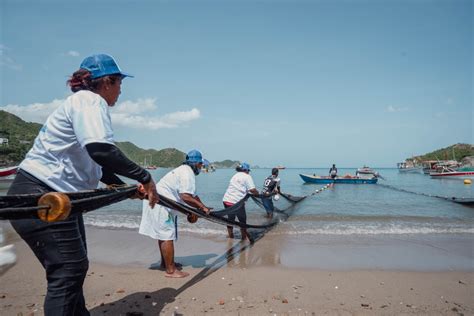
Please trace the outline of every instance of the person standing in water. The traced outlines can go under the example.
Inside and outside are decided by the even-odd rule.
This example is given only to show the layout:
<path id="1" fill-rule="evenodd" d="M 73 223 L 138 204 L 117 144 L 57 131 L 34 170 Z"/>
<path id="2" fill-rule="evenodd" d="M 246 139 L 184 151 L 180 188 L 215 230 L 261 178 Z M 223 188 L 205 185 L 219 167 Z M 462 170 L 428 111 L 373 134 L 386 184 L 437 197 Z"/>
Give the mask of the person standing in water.
<path id="1" fill-rule="evenodd" d="M 224 195 L 223 200 L 224 207 L 228 208 L 240 201 L 248 194 L 258 196 L 259 192 L 255 187 L 254 181 L 250 175 L 250 165 L 245 162 L 236 167 L 237 173 L 230 179 L 229 185 Z M 229 219 L 235 221 L 236 216 L 239 220 L 239 222 L 246 224 L 246 216 L 245 203 L 243 203 L 239 215 L 227 215 Z M 247 239 L 251 242 L 253 242 L 252 237 L 248 234 L 247 229 L 241 227 L 241 239 L 243 240 Z M 228 235 L 229 238 L 234 238 L 233 227 L 227 225 Z"/>
<path id="2" fill-rule="evenodd" d="M 278 177 L 279 171 L 277 168 L 273 168 L 270 176 L 265 179 L 264 184 L 262 191 L 262 202 L 267 214 L 267 217 L 271 219 L 273 216 L 274 208 L 272 196 L 276 194 L 281 194 L 280 187 L 280 180 Z"/>

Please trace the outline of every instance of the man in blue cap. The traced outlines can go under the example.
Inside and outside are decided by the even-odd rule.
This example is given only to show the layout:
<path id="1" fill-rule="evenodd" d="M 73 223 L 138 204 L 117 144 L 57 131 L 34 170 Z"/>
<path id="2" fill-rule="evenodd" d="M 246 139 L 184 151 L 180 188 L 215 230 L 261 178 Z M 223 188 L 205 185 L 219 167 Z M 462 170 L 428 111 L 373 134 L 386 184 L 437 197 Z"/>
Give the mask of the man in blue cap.
<path id="1" fill-rule="evenodd" d="M 229 185 L 224 195 L 223 200 L 224 207 L 228 208 L 240 201 L 248 194 L 258 196 L 259 192 L 255 187 L 254 181 L 250 175 L 250 165 L 245 162 L 236 167 L 237 173 L 230 179 Z M 236 216 L 239 220 L 239 222 L 246 224 L 246 216 L 245 203 L 243 203 L 241 211 L 238 215 L 228 215 L 229 220 L 235 220 Z M 248 240 L 253 244 L 253 239 L 245 228 L 241 228 L 241 240 Z M 233 227 L 227 225 L 228 235 L 229 238 L 234 238 Z"/>
<path id="2" fill-rule="evenodd" d="M 139 233 L 150 237 L 157 240 L 161 255 L 161 265 L 166 271 L 165 276 L 173 278 L 182 278 L 188 276 L 190 273 L 179 271 L 174 260 L 174 242 L 177 238 L 177 214 L 174 210 L 158 205 L 152 210 L 147 203 L 143 203 L 143 210 Z M 200 172 L 203 165 L 203 161 L 202 154 L 197 150 L 191 150 L 186 156 L 185 162 L 180 166 L 170 171 L 157 183 L 156 187 L 158 193 L 177 202 L 184 203 L 208 213 L 211 209 L 204 205 L 196 194 L 195 178 Z"/>

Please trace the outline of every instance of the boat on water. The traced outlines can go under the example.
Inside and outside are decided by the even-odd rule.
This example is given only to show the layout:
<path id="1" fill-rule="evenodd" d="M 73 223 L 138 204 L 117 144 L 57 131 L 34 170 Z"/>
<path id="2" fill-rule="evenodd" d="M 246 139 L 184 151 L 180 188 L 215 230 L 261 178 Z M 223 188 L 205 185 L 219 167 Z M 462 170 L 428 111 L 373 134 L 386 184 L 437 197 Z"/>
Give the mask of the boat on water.
<path id="1" fill-rule="evenodd" d="M 378 179 L 376 176 L 366 177 L 368 176 L 354 176 L 350 175 L 340 176 L 333 178 L 329 176 L 320 176 L 316 175 L 300 174 L 300 177 L 307 183 L 312 183 L 323 184 L 332 183 L 355 184 L 373 184 L 377 183 Z"/>
<path id="2" fill-rule="evenodd" d="M 430 160 L 428 161 L 423 161 L 422 164 L 423 169 L 423 173 L 428 175 L 433 172 L 437 172 L 437 170 L 443 167 L 447 167 L 452 169 L 456 169 L 460 167 L 461 165 L 458 161 L 454 160 Z"/>
<path id="3" fill-rule="evenodd" d="M 422 167 L 414 164 L 412 161 L 405 161 L 407 162 L 403 162 L 397 163 L 397 165 L 399 172 L 404 173 L 419 173 L 422 171 Z"/>
<path id="4" fill-rule="evenodd" d="M 443 167 L 436 169 L 438 170 L 434 172 L 430 172 L 430 177 L 433 178 L 444 179 L 448 178 L 453 179 L 474 179 L 474 167 L 465 167 L 456 169 L 444 166 L 441 166 Z"/>
<path id="5" fill-rule="evenodd" d="M 18 166 L 11 166 L 13 167 L 1 168 L 0 169 L 0 189 L 4 189 L 8 188 L 13 181 L 18 170 Z"/>
<path id="6" fill-rule="evenodd" d="M 356 174 L 357 175 L 371 175 L 377 177 L 381 176 L 380 175 L 379 172 L 378 172 L 373 169 L 369 167 L 364 165 L 364 167 L 360 168 L 357 169 Z"/>
<path id="7" fill-rule="evenodd" d="M 286 169 L 286 167 L 284 166 L 279 165 L 275 167 L 280 170 Z"/>

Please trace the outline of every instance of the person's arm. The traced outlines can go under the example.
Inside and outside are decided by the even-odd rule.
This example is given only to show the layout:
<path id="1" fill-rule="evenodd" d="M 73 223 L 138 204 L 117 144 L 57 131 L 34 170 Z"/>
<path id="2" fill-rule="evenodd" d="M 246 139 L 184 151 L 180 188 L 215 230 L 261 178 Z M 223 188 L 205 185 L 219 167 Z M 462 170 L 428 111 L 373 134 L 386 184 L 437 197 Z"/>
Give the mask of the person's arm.
<path id="1" fill-rule="evenodd" d="M 107 185 L 121 185 L 125 184 L 119 177 L 112 172 L 111 173 L 108 169 L 102 168 L 102 178 L 99 180 L 103 183 Z"/>
<path id="2" fill-rule="evenodd" d="M 211 208 L 206 207 L 201 201 L 199 197 L 198 196 L 194 196 L 188 193 L 180 193 L 180 196 L 183 201 L 187 204 L 194 207 L 199 209 L 203 211 L 208 215 L 211 209 Z"/>
<path id="3" fill-rule="evenodd" d="M 258 196 L 260 194 L 258 190 L 255 188 L 251 188 L 253 189 L 248 190 L 248 194 L 249 193 L 254 196 Z"/>
<path id="4" fill-rule="evenodd" d="M 148 183 L 151 179 L 150 173 L 129 159 L 114 145 L 106 143 L 91 143 L 86 145 L 86 148 L 91 158 L 105 170 L 109 173 L 118 174 L 137 181 L 143 184 Z"/>
<path id="5" fill-rule="evenodd" d="M 102 167 L 106 174 L 118 174 L 137 181 L 143 185 L 143 191 L 148 197 L 151 206 L 153 207 L 159 200 L 156 190 L 155 184 L 149 172 L 139 166 L 129 159 L 114 145 L 107 143 L 90 143 L 85 146 L 91 158 Z"/>

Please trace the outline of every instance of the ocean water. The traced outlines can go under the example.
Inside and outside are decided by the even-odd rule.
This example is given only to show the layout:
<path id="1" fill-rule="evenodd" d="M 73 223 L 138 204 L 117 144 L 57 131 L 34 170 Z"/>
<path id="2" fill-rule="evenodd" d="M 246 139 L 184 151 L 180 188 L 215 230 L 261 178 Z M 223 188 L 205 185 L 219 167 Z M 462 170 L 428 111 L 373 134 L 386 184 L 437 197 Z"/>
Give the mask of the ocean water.
<path id="1" fill-rule="evenodd" d="M 310 197 L 295 206 L 288 220 L 280 224 L 268 234 L 295 236 L 303 236 L 398 235 L 425 234 L 474 234 L 474 208 L 427 196 L 402 192 L 376 184 L 370 185 L 337 184 L 332 187 Z M 423 174 L 400 174 L 397 169 L 377 169 L 386 180 L 379 179 L 379 183 L 402 189 L 425 194 L 452 197 L 474 198 L 474 185 L 465 185 L 462 180 L 450 179 L 433 179 Z M 137 200 L 128 200 L 85 214 L 86 225 L 116 229 L 138 230 L 140 222 L 142 202 Z M 222 197 L 232 176 L 236 172 L 231 169 L 220 169 L 213 173 L 203 173 L 196 178 L 197 192 L 205 204 L 218 209 L 222 209 Z M 280 173 L 282 191 L 296 196 L 309 195 L 324 186 L 316 184 L 306 184 L 299 178 L 299 173 L 327 175 L 328 168 L 320 169 L 282 169 Z M 187 223 L 185 216 L 180 216 L 179 223 L 180 231 L 205 236 L 224 236 L 225 227 L 201 219 L 195 224 Z M 247 204 L 248 223 L 258 224 L 267 221 L 264 217 L 265 211 L 249 200 Z M 251 173 L 258 189 L 262 187 L 264 179 L 270 174 L 270 169 L 254 169 Z M 155 180 L 159 180 L 169 169 L 160 169 L 151 171 Z M 339 169 L 339 174 L 355 174 L 355 169 Z M 277 203 L 285 204 L 284 198 Z"/>

